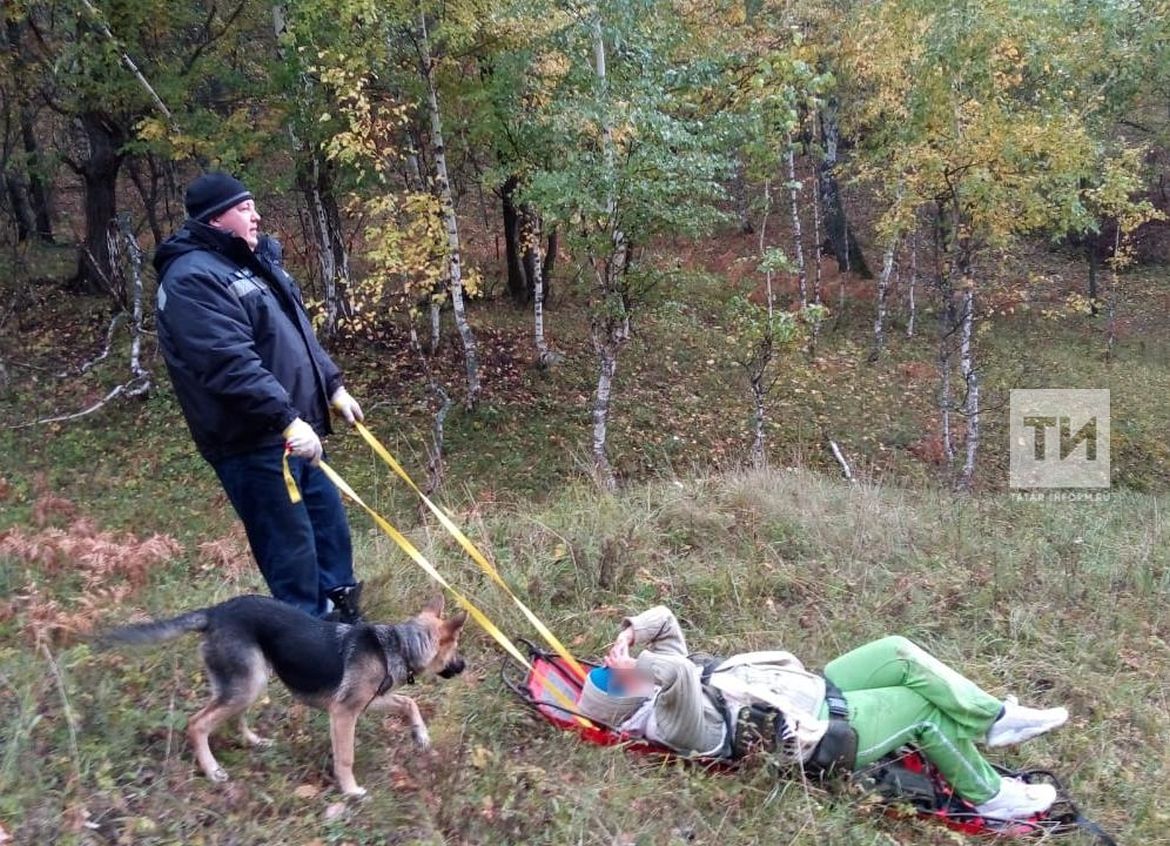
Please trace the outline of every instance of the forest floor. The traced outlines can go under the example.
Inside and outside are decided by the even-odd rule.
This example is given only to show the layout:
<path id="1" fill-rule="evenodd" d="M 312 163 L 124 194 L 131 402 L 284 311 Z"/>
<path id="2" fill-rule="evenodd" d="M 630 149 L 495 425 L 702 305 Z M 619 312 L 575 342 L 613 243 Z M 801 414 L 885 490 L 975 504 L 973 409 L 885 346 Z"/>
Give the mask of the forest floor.
<path id="1" fill-rule="evenodd" d="M 996 693 L 1071 707 L 1070 726 L 996 759 L 1055 768 L 1122 843 L 1166 842 L 1170 655 L 1167 416 L 1170 292 L 1164 268 L 1124 276 L 1115 351 L 1105 355 L 1104 319 L 1068 313 L 1060 306 L 1082 271 L 1053 253 L 1023 263 L 1029 297 L 989 290 L 987 330 L 979 335 L 987 418 L 976 494 L 954 498 L 939 481 L 933 315 L 922 313 L 916 338 L 907 340 L 900 292 L 884 357 L 868 363 L 871 305 L 851 289 L 844 314 L 833 316 L 813 356 L 786 359 L 771 409 L 769 472 L 741 470 L 750 440 L 750 406 L 725 328 L 727 298 L 753 284 L 729 257 L 748 250 L 726 240 L 679 248 L 682 267 L 654 290 L 621 358 L 609 439 L 622 493 L 601 495 L 586 473 L 593 369 L 586 315 L 572 297 L 558 293 L 547 316 L 554 345 L 567 359 L 551 371 L 534 370 L 527 313 L 493 301 L 472 306 L 486 381 L 482 405 L 449 417 L 444 502 L 537 613 L 582 657 L 601 653 L 623 614 L 661 600 L 680 612 L 694 647 L 717 653 L 779 644 L 817 666 L 865 639 L 895 631 L 914 637 Z M 332 787 L 326 719 L 295 704 L 276 683 L 254 720 L 277 745 L 251 753 L 226 734 L 215 747 L 234 781 L 216 787 L 196 773 L 181 730 L 205 693 L 194 640 L 150 652 L 96 653 L 83 641 L 87 632 L 146 613 L 163 615 L 262 588 L 235 520 L 209 469 L 195 455 L 158 357 L 150 361 L 161 386 L 148 400 L 121 402 L 74 422 L 7 428 L 89 405 L 126 377 L 125 345 L 84 375 L 58 376 L 100 350 L 110 308 L 40 283 L 6 298 L 0 355 L 7 373 L 0 412 L 0 709 L 0 834 L 20 843 L 863 843 L 952 843 L 939 827 L 888 818 L 857 797 L 778 778 L 763 765 L 727 775 L 586 746 L 532 718 L 498 682 L 499 655 L 478 630 L 466 639 L 470 670 L 455 681 L 418 686 L 436 750 L 419 756 L 402 725 L 372 715 L 360 722 L 356 772 L 371 796 L 345 803 Z M 1110 388 L 1112 401 L 1114 487 L 1109 497 L 1087 502 L 1024 502 L 1006 491 L 1006 391 L 1015 387 Z M 426 389 L 401 327 L 392 324 L 376 345 L 346 344 L 338 353 L 372 429 L 421 477 L 430 423 Z M 522 619 L 411 501 L 356 436 L 333 437 L 332 462 L 377 509 L 403 525 L 422 550 L 512 633 L 530 636 Z M 356 511 L 351 518 L 371 617 L 393 621 L 414 613 L 430 591 L 423 577 Z M 435 371 L 457 396 L 462 362 L 449 332 Z M 826 439 L 838 441 L 862 482 L 841 482 Z"/>

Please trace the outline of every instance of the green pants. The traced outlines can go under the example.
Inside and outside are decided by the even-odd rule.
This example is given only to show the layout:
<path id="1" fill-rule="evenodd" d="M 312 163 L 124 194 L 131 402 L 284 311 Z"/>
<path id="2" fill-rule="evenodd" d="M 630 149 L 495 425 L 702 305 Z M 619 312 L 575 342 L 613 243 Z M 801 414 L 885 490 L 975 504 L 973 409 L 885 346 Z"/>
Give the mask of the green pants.
<path id="1" fill-rule="evenodd" d="M 849 706 L 849 721 L 858 734 L 857 767 L 864 767 L 904 744 L 913 744 L 930 760 L 961 797 L 975 804 L 984 803 L 998 792 L 1001 779 L 975 746 L 975 740 L 982 740 L 1003 709 L 1001 702 L 903 636 L 890 636 L 864 645 L 828 663 L 823 674 L 844 692 Z"/>

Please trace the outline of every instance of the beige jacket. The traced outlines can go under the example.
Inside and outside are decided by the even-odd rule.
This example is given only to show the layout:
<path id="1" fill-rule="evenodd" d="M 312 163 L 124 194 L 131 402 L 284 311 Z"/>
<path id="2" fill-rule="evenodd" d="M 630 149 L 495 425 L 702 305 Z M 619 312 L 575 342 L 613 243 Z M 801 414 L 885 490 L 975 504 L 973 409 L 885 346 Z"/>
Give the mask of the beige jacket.
<path id="1" fill-rule="evenodd" d="M 780 753 L 793 761 L 805 761 L 812 753 L 828 728 L 828 721 L 819 718 L 825 698 L 824 679 L 805 670 L 802 662 L 786 651 L 768 651 L 739 654 L 720 663 L 710 675 L 708 685 L 721 693 L 729 713 L 727 720 L 713 695 L 701 683 L 702 668 L 688 659 L 689 650 L 676 617 L 666 606 L 657 606 L 623 621 L 634 633 L 634 646 L 644 648 L 637 658 L 638 668 L 653 679 L 658 688 L 656 694 L 621 727 L 686 754 L 715 755 L 724 748 L 726 726 L 733 723 L 741 707 L 755 702 L 773 706 L 783 713 L 787 730 Z"/>

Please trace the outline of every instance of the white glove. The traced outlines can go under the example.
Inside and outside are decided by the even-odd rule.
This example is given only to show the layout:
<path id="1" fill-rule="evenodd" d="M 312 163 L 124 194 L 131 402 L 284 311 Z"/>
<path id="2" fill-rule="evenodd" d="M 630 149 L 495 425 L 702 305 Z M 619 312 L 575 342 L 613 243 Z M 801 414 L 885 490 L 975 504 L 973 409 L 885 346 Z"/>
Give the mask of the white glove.
<path id="1" fill-rule="evenodd" d="M 323 448 L 319 437 L 310 425 L 298 417 L 282 433 L 286 441 L 286 445 L 290 450 L 292 455 L 307 459 L 315 466 L 323 456 Z"/>
<path id="2" fill-rule="evenodd" d="M 332 395 L 330 403 L 340 416 L 348 423 L 352 425 L 355 421 L 364 422 L 364 416 L 360 406 L 346 390 L 343 386 L 339 386 Z"/>

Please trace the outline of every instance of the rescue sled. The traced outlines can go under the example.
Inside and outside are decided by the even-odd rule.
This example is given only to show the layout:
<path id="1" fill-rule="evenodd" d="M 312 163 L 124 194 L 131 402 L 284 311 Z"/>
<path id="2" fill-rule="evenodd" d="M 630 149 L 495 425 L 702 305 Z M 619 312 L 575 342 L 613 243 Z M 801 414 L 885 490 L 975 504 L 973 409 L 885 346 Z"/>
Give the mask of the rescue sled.
<path id="1" fill-rule="evenodd" d="M 1048 770 L 1014 770 L 995 766 L 1001 776 L 1018 778 L 1030 783 L 1048 782 L 1057 789 L 1058 799 L 1047 812 L 1026 820 L 1007 821 L 985 818 L 976 812 L 973 805 L 958 797 L 933 766 L 917 750 L 909 746 L 849 775 L 850 780 L 888 806 L 893 814 L 903 808 L 968 835 L 1021 837 L 1081 833 L 1100 846 L 1118 846 L 1112 837 L 1080 812 L 1060 780 Z M 604 746 L 623 745 L 628 751 L 678 757 L 672 750 L 629 735 L 577 713 L 565 703 L 576 703 L 583 682 L 563 659 L 522 640 L 529 651 L 533 670 L 527 673 L 513 662 L 505 661 L 501 673 L 504 683 L 527 705 L 555 727 L 574 732 L 586 742 Z M 712 768 L 731 768 L 737 762 L 728 758 L 686 758 Z M 587 662 L 579 662 L 588 669 L 598 665 Z"/>

